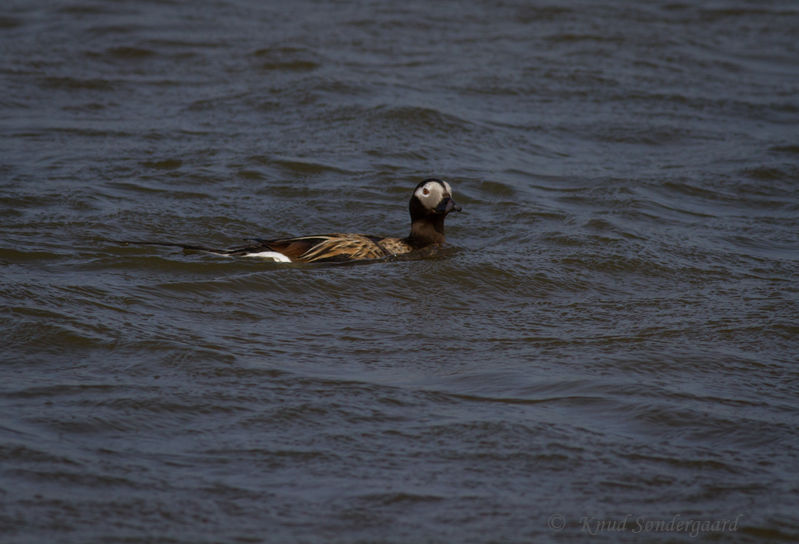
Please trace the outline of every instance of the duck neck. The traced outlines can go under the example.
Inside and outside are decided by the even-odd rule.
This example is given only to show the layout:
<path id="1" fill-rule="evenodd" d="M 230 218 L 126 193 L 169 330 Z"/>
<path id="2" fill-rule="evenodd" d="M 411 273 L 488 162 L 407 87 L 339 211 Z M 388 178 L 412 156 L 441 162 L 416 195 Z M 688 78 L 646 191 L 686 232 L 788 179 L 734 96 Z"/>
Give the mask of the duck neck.
<path id="1" fill-rule="evenodd" d="M 433 244 L 440 245 L 445 242 L 444 225 L 444 215 L 435 215 L 413 220 L 412 219 L 411 234 L 404 240 L 415 249 L 419 249 Z"/>

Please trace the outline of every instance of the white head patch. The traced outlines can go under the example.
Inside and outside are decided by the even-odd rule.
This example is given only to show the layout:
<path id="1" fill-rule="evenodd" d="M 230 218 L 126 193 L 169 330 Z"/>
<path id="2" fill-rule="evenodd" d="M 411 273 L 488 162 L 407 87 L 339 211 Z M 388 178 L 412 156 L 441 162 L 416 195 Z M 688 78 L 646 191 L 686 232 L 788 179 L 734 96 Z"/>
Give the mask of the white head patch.
<path id="1" fill-rule="evenodd" d="M 431 180 L 415 190 L 414 194 L 425 207 L 429 209 L 434 209 L 446 197 L 451 197 L 452 195 L 451 187 L 446 181 L 440 180 L 433 181 Z"/>

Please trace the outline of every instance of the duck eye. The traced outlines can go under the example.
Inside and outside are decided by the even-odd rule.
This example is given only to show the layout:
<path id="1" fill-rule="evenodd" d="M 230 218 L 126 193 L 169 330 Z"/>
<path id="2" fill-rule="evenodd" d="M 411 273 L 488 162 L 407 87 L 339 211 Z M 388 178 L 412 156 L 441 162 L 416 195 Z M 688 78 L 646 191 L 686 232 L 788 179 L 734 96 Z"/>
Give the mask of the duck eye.
<path id="1" fill-rule="evenodd" d="M 423 188 L 423 191 L 422 191 L 425 196 L 429 195 L 430 191 L 427 187 Z"/>

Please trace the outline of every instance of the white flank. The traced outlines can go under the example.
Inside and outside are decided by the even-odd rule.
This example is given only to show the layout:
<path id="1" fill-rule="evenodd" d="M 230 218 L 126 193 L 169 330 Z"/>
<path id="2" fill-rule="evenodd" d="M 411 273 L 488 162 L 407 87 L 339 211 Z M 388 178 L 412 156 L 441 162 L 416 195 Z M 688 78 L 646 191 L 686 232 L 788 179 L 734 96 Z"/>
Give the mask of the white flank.
<path id="1" fill-rule="evenodd" d="M 252 257 L 257 258 L 270 259 L 276 262 L 292 262 L 290 258 L 278 252 L 270 251 L 264 251 L 260 252 L 248 253 L 243 256 L 248 257 Z"/>

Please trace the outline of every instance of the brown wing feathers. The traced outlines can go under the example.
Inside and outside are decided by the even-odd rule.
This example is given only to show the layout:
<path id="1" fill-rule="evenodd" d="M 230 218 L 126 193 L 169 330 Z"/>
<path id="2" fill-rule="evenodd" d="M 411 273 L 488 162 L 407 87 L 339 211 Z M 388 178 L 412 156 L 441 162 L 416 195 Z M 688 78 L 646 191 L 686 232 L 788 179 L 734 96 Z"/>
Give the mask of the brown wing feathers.
<path id="1" fill-rule="evenodd" d="M 344 234 L 334 234 L 315 244 L 297 259 L 306 262 L 337 261 L 375 259 L 384 257 L 389 254 L 370 238 L 362 235 Z"/>
<path id="2" fill-rule="evenodd" d="M 262 251 L 275 251 L 287 256 L 293 261 L 308 262 L 329 262 L 383 258 L 390 254 L 371 237 L 354 234 L 330 234 L 286 239 L 270 240 L 256 239 L 254 244 L 231 249 L 227 254 L 234 255 L 245 255 Z"/>

